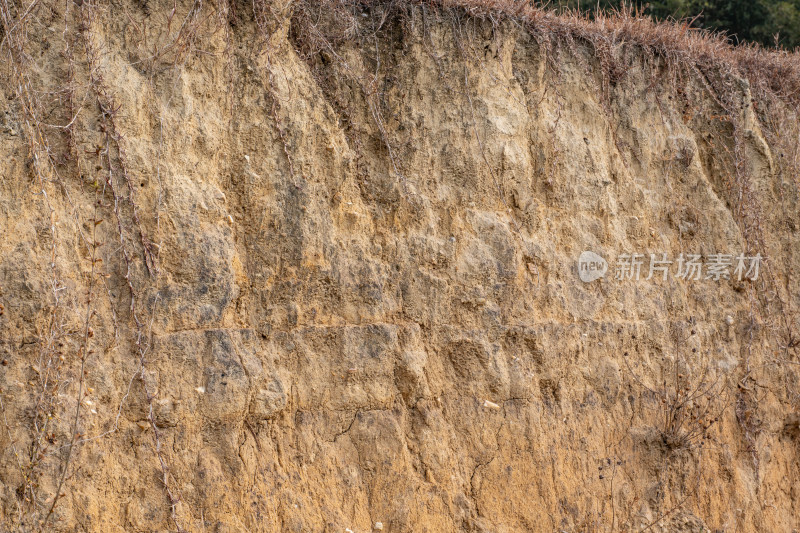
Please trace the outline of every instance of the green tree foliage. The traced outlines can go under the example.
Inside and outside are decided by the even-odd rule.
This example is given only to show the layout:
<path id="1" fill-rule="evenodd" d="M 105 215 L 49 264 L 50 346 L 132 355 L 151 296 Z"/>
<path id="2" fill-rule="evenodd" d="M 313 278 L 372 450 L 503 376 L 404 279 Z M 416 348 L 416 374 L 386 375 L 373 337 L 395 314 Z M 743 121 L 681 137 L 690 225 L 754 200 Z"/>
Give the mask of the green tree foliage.
<path id="1" fill-rule="evenodd" d="M 657 19 L 692 19 L 695 26 L 725 32 L 733 42 L 751 41 L 767 46 L 779 46 L 792 49 L 800 46 L 800 0 L 636 0 L 632 2 L 628 0 L 557 0 L 548 4 L 564 8 L 576 8 L 588 12 L 616 9 L 625 5 L 631 5 L 643 13 Z"/>

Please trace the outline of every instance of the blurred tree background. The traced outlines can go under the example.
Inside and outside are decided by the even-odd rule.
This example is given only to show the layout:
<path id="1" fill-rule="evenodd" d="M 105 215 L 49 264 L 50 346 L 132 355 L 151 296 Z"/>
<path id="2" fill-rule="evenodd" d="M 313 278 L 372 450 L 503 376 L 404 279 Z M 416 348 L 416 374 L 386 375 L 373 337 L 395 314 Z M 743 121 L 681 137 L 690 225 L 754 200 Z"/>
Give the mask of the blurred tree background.
<path id="1" fill-rule="evenodd" d="M 645 14 L 657 19 L 681 19 L 685 18 L 694 19 L 694 26 L 725 32 L 734 43 L 745 41 L 757 42 L 765 46 L 779 46 L 790 49 L 800 47 L 800 0 L 653 0 L 647 1 L 635 0 L 631 2 L 627 0 L 554 0 L 546 3 L 552 6 L 574 8 L 590 13 L 597 9 L 608 10 L 631 4 Z"/>

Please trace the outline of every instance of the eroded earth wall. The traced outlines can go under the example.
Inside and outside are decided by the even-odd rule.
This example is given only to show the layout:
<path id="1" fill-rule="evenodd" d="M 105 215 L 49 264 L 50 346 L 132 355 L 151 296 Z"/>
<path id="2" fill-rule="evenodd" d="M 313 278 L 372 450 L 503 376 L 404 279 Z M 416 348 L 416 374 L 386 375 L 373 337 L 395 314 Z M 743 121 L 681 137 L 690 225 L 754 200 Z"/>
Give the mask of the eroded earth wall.
<path id="1" fill-rule="evenodd" d="M 698 70 L 673 71 L 666 60 L 630 46 L 614 51 L 625 75 L 609 75 L 588 42 L 556 40 L 549 46 L 522 24 L 417 6 L 389 15 L 378 9 L 352 12 L 373 31 L 336 41 L 300 32 L 296 5 L 179 5 L 160 1 L 93 4 L 85 0 L 35 6 L 22 34 L 7 27 L 0 138 L 0 336 L 3 425 L 0 435 L 0 521 L 4 530 L 98 531 L 337 532 L 430 532 L 457 531 L 791 531 L 800 525 L 796 355 L 798 188 L 779 134 L 796 135 L 796 121 L 766 132 L 758 98 L 746 80 Z M 650 255 L 760 254 L 766 258 L 758 279 L 681 280 L 674 271 L 647 279 Z M 591 250 L 610 262 L 605 278 L 581 282 L 576 260 Z M 616 279 L 619 254 L 644 254 L 640 279 Z"/>

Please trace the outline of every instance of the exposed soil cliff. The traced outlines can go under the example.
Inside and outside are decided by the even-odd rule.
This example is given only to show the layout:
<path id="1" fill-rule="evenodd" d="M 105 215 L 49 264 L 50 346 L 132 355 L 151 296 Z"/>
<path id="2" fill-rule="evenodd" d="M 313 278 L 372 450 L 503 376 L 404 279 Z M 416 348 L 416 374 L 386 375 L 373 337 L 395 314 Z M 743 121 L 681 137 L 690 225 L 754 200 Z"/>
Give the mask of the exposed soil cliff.
<path id="1" fill-rule="evenodd" d="M 795 56 L 731 50 L 713 39 L 671 40 L 682 31 L 629 19 L 593 23 L 492 11 L 420 3 L 347 7 L 331 2 L 228 4 L 77 1 L 12 4 L 2 0 L 3 73 L 0 124 L 0 408 L 0 529 L 31 531 L 430 531 L 790 531 L 800 527 L 797 324 L 799 252 L 797 72 L 782 69 Z M 647 279 L 650 253 L 671 258 L 715 253 L 766 257 L 756 280 L 720 279 L 679 280 L 674 269 Z M 577 258 L 588 249 L 610 261 L 605 277 L 587 284 L 579 278 Z M 640 279 L 615 279 L 624 252 L 645 254 Z"/>

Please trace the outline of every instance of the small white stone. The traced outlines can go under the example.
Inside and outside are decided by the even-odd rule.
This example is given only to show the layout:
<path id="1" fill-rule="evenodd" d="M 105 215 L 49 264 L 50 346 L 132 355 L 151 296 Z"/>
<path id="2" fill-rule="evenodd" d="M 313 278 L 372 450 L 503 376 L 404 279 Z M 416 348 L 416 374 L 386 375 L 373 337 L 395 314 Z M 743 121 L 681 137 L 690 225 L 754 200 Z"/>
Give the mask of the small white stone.
<path id="1" fill-rule="evenodd" d="M 249 162 L 250 160 L 249 155 L 244 155 L 245 160 Z"/>
<path id="2" fill-rule="evenodd" d="M 501 409 L 499 405 L 489 400 L 485 400 L 483 404 L 483 407 L 488 408 L 495 409 L 493 410 L 497 410 Z"/>
<path id="3" fill-rule="evenodd" d="M 374 526 L 374 530 L 381 531 L 383 530 L 383 526 L 382 522 L 375 522 Z"/>
<path id="4" fill-rule="evenodd" d="M 204 394 L 205 392 L 205 388 L 204 386 L 200 386 L 195 389 L 199 394 Z"/>
<path id="5" fill-rule="evenodd" d="M 733 325 L 734 321 L 733 317 L 729 315 L 728 314 L 725 318 L 725 321 L 727 325 Z"/>

